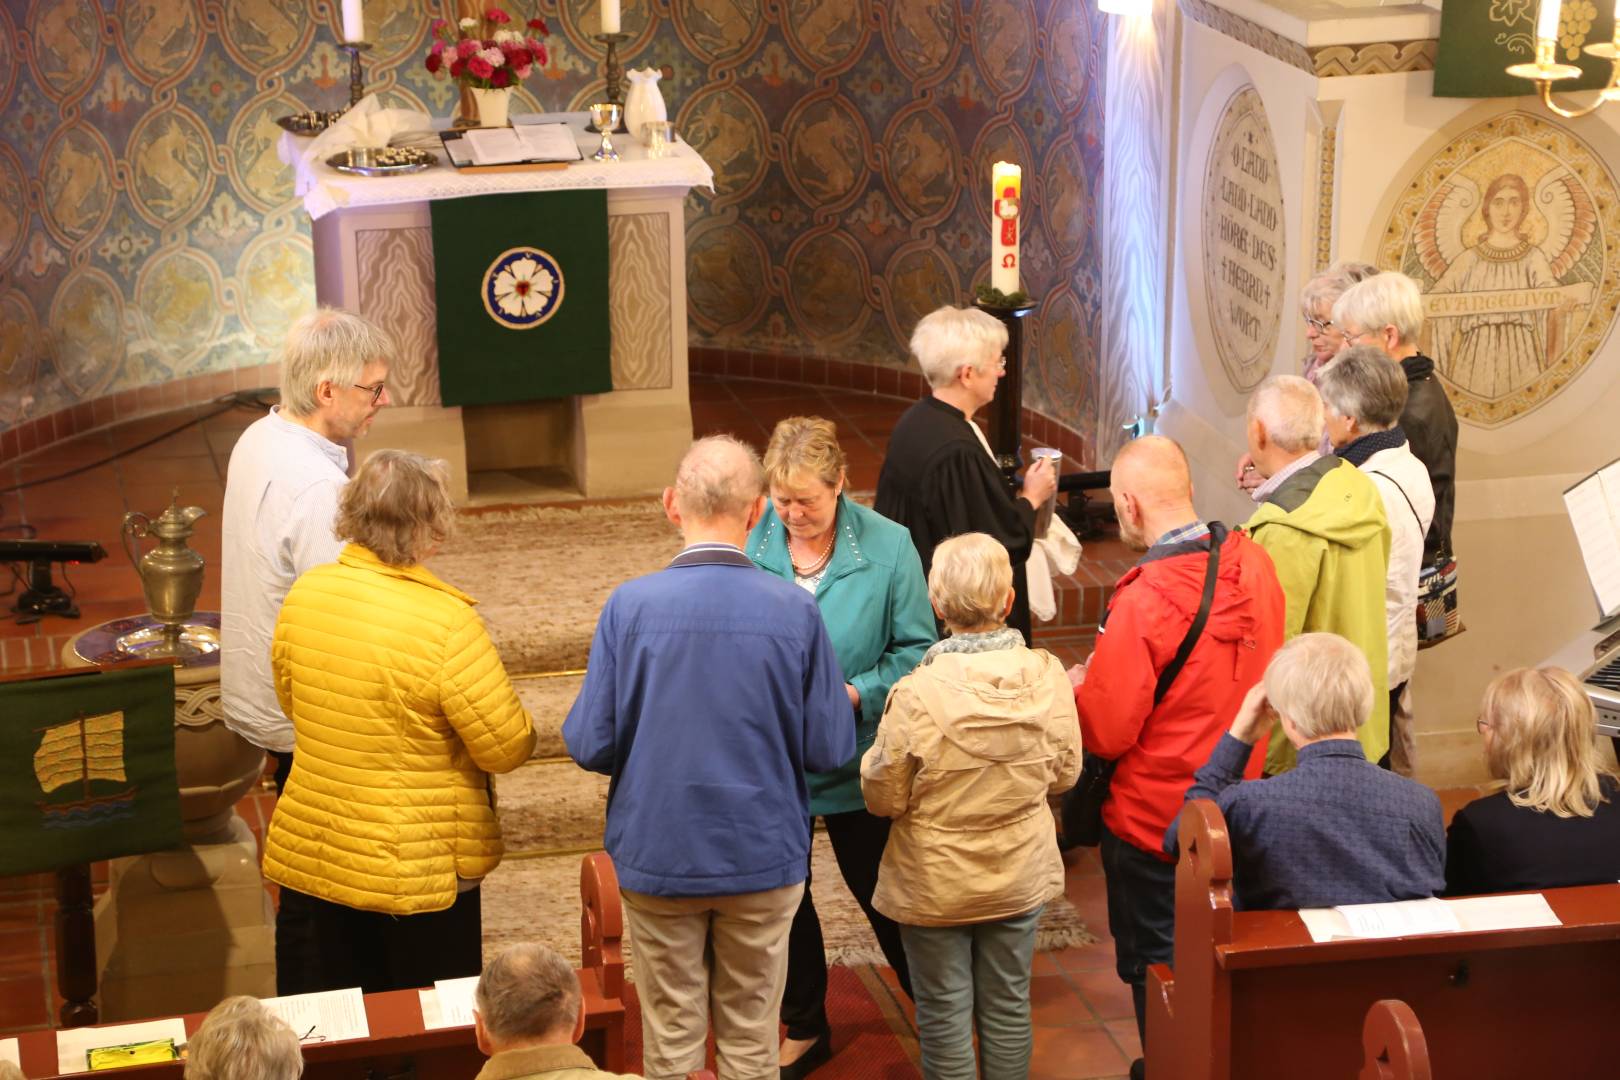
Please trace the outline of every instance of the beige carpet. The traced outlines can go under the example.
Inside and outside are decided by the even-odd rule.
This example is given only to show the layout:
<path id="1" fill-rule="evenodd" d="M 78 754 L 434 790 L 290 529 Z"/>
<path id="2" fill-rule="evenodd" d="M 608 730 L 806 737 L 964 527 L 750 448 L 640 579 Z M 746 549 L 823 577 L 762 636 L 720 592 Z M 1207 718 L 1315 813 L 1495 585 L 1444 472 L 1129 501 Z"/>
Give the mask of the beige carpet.
<path id="1" fill-rule="evenodd" d="M 457 533 L 428 564 L 438 576 L 479 599 L 479 610 L 508 669 L 512 674 L 584 668 L 597 617 L 611 590 L 625 580 L 661 569 L 680 549 L 680 539 L 655 499 L 569 508 L 540 506 L 482 512 L 465 510 L 459 515 Z"/>

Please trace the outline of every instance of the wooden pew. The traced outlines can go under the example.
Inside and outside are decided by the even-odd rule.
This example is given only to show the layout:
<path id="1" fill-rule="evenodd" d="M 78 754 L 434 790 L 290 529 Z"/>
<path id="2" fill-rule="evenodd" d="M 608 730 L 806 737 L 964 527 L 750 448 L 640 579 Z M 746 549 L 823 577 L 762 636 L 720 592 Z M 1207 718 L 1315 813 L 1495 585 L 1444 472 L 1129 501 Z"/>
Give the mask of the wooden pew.
<path id="1" fill-rule="evenodd" d="M 623 1073 L 625 1006 L 624 998 L 623 915 L 620 892 L 612 859 L 603 851 L 584 856 L 581 868 L 581 967 L 579 974 L 587 1020 L 580 1044 L 607 1072 Z"/>
<path id="2" fill-rule="evenodd" d="M 1404 1002 L 1392 998 L 1374 1002 L 1365 1019 L 1362 1035 L 1364 1058 L 1359 1080 L 1431 1080 L 1428 1053 L 1423 1031 L 1415 1014 Z"/>
<path id="3" fill-rule="evenodd" d="M 370 1036 L 363 1040 L 304 1044 L 305 1080 L 378 1080 L 413 1075 L 420 1080 L 472 1080 L 486 1060 L 476 1047 L 473 1027 L 424 1030 L 418 990 L 413 989 L 364 995 Z M 581 968 L 579 972 L 587 1026 L 579 1044 L 600 1068 L 623 1073 L 625 1020 L 622 907 L 612 861 L 604 852 L 585 856 L 581 870 Z M 22 1072 L 32 1080 L 79 1074 L 58 1072 L 55 1031 L 38 1031 L 18 1034 Z M 111 1075 L 149 1080 L 181 1080 L 183 1062 L 121 1068 Z M 188 1037 L 203 1023 L 205 1012 L 182 1017 Z"/>
<path id="4" fill-rule="evenodd" d="M 1158 1080 L 1280 1080 L 1304 1075 L 1354 1077 L 1363 1062 L 1362 1044 L 1349 1018 L 1362 1016 L 1380 999 L 1398 998 L 1422 1017 L 1429 1059 L 1437 1077 L 1612 1075 L 1615 1070 L 1606 1021 L 1620 1009 L 1620 884 L 1558 889 L 1543 894 L 1563 926 L 1368 940 L 1313 941 L 1296 911 L 1233 911 L 1231 842 L 1216 804 L 1197 799 L 1184 809 L 1178 829 L 1183 852 L 1177 868 L 1175 966 L 1153 965 L 1148 972 L 1148 1070 Z"/>

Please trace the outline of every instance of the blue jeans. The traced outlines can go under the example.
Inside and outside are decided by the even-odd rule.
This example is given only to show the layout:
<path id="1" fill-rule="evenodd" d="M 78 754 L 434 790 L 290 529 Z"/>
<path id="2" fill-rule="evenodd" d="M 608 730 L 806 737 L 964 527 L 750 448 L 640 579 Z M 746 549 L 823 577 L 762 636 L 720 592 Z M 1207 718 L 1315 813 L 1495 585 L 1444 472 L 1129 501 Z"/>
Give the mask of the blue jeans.
<path id="1" fill-rule="evenodd" d="M 925 1080 L 975 1080 L 973 1033 L 977 1029 L 983 1076 L 988 1080 L 1022 1080 L 1027 1076 L 1032 1048 L 1029 990 L 1037 924 L 1041 908 L 1006 920 L 948 927 L 900 926 L 911 975 Z"/>

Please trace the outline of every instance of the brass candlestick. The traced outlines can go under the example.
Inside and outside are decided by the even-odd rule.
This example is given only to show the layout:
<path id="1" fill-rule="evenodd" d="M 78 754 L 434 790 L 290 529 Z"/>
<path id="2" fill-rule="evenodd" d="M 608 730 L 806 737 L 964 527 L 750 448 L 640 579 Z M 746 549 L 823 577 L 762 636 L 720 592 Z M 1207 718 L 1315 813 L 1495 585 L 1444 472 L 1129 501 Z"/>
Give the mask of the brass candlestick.
<path id="1" fill-rule="evenodd" d="M 364 94 L 361 54 L 372 47 L 370 43 L 362 42 L 340 42 L 338 47 L 350 54 L 350 106 L 358 105 Z"/>
<path id="2" fill-rule="evenodd" d="M 627 132 L 622 115 L 622 108 L 624 101 L 621 91 L 621 82 L 623 71 L 617 56 L 617 45 L 630 39 L 631 35 L 627 33 L 621 33 L 593 35 L 593 39 L 605 45 L 606 53 L 604 60 L 605 102 L 621 106 L 619 123 L 613 132 Z M 585 130 L 594 132 L 598 130 L 593 121 Z"/>

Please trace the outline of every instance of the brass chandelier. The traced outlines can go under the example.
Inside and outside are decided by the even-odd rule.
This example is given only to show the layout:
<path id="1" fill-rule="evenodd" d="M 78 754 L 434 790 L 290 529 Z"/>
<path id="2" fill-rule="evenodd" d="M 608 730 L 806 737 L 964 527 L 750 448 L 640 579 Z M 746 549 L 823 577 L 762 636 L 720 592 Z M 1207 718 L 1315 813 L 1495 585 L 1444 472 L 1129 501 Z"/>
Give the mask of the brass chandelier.
<path id="1" fill-rule="evenodd" d="M 1611 42 L 1584 45 L 1583 50 L 1587 56 L 1608 60 L 1612 65 L 1608 83 L 1589 106 L 1572 108 L 1561 105 L 1553 97 L 1554 86 L 1558 82 L 1577 78 L 1585 74 L 1580 67 L 1556 62 L 1562 0 L 1540 0 L 1535 35 L 1535 58 L 1532 63 L 1514 64 L 1506 68 L 1507 74 L 1535 82 L 1544 106 L 1554 113 L 1564 118 L 1577 118 L 1594 112 L 1606 102 L 1620 98 L 1620 63 L 1614 63 L 1620 56 L 1620 2 L 1616 7 L 1614 38 Z"/>

